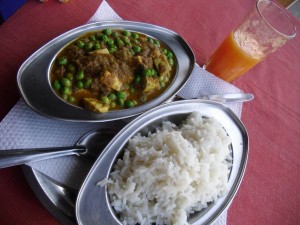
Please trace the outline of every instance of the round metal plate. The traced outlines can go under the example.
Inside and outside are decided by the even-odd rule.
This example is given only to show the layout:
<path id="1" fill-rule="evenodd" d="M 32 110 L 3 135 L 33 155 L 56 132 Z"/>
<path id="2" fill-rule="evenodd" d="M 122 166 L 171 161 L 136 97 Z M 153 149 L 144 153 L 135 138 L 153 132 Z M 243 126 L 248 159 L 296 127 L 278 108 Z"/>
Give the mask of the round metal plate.
<path id="1" fill-rule="evenodd" d="M 185 41 L 176 33 L 168 29 L 154 25 L 143 23 L 127 21 L 122 21 L 118 22 L 101 22 L 93 23 L 78 27 L 59 36 L 46 44 L 34 53 L 23 63 L 18 72 L 17 77 L 17 81 L 20 92 L 25 101 L 33 110 L 46 117 L 71 121 L 83 121 L 90 122 L 95 121 L 99 122 L 110 121 L 134 116 L 142 113 L 154 107 L 166 102 L 179 92 L 188 79 L 194 67 L 195 59 L 193 52 Z M 48 77 L 48 71 L 51 61 L 60 49 L 77 37 L 87 32 L 105 29 L 106 28 L 118 29 L 120 30 L 124 29 L 143 33 L 159 40 L 168 46 L 173 52 L 176 58 L 177 64 L 177 68 L 174 80 L 167 90 L 158 97 L 151 101 L 140 106 L 128 109 L 112 111 L 105 113 L 95 113 L 69 104 L 60 99 L 52 90 Z"/>

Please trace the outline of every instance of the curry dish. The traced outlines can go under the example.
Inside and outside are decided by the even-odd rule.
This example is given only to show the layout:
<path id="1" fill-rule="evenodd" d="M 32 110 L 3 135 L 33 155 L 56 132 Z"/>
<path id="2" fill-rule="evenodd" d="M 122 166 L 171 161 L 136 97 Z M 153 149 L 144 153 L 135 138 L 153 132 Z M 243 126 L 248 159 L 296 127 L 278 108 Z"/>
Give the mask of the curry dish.
<path id="1" fill-rule="evenodd" d="M 51 68 L 50 80 L 53 88 L 58 96 L 71 104 L 81 107 L 94 112 L 104 113 L 108 111 L 134 107 L 145 103 L 160 95 L 171 83 L 175 72 L 175 58 L 172 52 L 164 44 L 153 38 L 144 34 L 126 30 L 118 30 L 106 29 L 99 31 L 86 33 L 70 43 L 56 57 Z"/>

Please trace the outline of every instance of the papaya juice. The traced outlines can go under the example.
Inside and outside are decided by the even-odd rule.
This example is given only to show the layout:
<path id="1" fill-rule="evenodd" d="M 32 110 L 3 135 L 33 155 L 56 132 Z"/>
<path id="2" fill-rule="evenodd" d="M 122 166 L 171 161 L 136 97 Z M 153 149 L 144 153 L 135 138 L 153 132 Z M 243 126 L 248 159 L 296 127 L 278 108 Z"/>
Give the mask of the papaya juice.
<path id="1" fill-rule="evenodd" d="M 244 33 L 238 32 L 232 32 L 223 42 L 220 46 L 206 62 L 205 69 L 210 72 L 228 82 L 231 82 L 250 69 L 258 63 L 262 61 L 265 57 L 259 46 L 257 42 L 248 35 Z"/>

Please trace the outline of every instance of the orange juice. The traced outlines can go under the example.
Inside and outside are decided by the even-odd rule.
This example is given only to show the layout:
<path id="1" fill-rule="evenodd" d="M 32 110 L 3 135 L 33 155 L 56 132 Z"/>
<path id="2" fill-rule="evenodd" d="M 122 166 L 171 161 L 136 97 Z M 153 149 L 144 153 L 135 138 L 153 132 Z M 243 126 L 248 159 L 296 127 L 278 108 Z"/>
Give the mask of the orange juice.
<path id="1" fill-rule="evenodd" d="M 240 32 L 236 31 L 231 33 L 223 42 L 221 45 L 206 62 L 205 69 L 210 72 L 228 82 L 231 82 L 247 71 L 258 63 L 264 59 L 264 55 L 259 46 L 257 42 L 245 33 Z"/>

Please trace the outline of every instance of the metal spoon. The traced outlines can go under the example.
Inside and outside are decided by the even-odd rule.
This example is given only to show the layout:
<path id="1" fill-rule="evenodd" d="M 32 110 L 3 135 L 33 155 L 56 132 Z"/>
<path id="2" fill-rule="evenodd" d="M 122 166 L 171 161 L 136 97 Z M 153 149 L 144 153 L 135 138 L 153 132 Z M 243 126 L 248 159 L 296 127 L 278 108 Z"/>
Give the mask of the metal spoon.
<path id="1" fill-rule="evenodd" d="M 94 160 L 100 153 L 100 152 L 113 137 L 117 131 L 108 129 L 100 129 L 102 130 L 93 131 L 86 134 L 73 146 L 45 148 L 29 149 L 0 150 L 0 169 L 3 168 L 24 164 L 31 162 L 63 156 L 71 155 L 75 155 L 89 157 Z M 240 93 L 236 94 L 232 94 L 214 95 L 202 96 L 197 99 L 202 99 L 220 102 L 222 103 L 239 102 L 243 102 L 252 100 L 255 97 L 251 94 L 245 94 Z M 185 99 L 177 95 L 173 100 L 185 100 Z"/>
<path id="2" fill-rule="evenodd" d="M 87 158 L 94 159 L 98 156 L 111 139 L 113 138 L 117 131 L 113 129 L 98 129 L 100 130 L 91 131 L 86 134 L 79 139 L 77 143 L 73 146 L 61 147 L 43 148 L 31 149 L 22 149 L 4 150 L 0 150 L 0 169 L 3 168 L 24 164 L 31 162 L 36 161 L 58 157 L 62 156 L 73 155 L 83 156 Z"/>
<path id="3" fill-rule="evenodd" d="M 254 99 L 254 95 L 253 94 L 245 93 L 238 93 L 234 94 L 227 94 L 209 95 L 203 96 L 193 99 L 199 99 L 215 101 L 222 103 L 226 103 L 241 102 L 245 102 L 250 101 Z M 172 100 L 184 100 L 186 99 L 177 95 L 176 95 L 174 99 Z"/>

